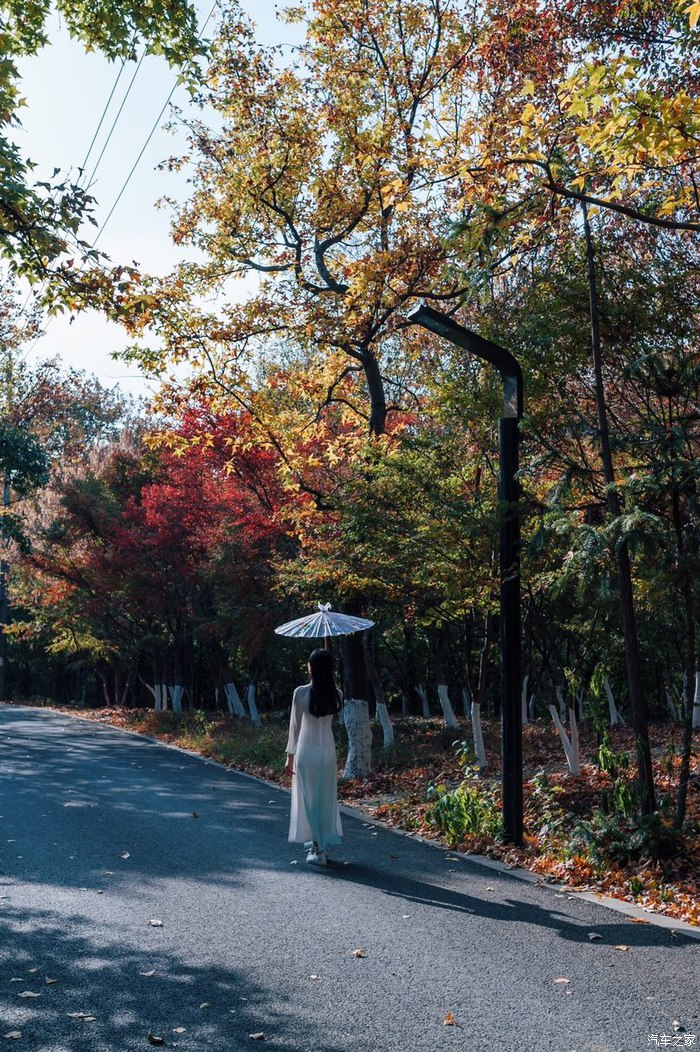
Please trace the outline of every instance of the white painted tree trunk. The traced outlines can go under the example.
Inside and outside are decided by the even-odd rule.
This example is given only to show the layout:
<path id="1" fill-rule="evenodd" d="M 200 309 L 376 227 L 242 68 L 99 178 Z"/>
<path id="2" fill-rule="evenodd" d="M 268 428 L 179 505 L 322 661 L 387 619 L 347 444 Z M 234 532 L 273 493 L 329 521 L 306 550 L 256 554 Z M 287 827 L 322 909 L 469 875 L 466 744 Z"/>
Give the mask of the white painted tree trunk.
<path id="1" fill-rule="evenodd" d="M 368 778 L 371 772 L 371 756 L 372 734 L 369 716 L 369 707 L 366 700 L 358 699 L 345 700 L 343 708 L 344 720 L 349 742 L 348 754 L 343 777 L 364 779 Z"/>
<path id="2" fill-rule="evenodd" d="M 528 695 L 527 692 L 529 676 L 526 674 L 523 679 L 521 693 L 521 720 L 523 725 L 528 725 L 528 708 L 527 699 Z"/>
<path id="3" fill-rule="evenodd" d="M 693 704 L 692 729 L 700 729 L 700 668 L 696 669 L 695 683 L 695 687 Z"/>
<path id="4" fill-rule="evenodd" d="M 463 687 L 462 692 L 463 710 L 465 719 L 470 720 L 471 718 L 471 709 L 472 703 L 470 693 L 467 687 Z"/>
<path id="5" fill-rule="evenodd" d="M 445 720 L 446 725 L 453 729 L 459 729 L 459 724 L 456 718 L 450 700 L 447 684 L 438 684 L 438 695 Z"/>
<path id="6" fill-rule="evenodd" d="M 386 702 L 377 701 L 376 708 L 377 716 L 381 724 L 383 733 L 383 747 L 385 748 L 394 744 L 395 739 L 392 721 L 388 712 L 388 708 Z"/>
<path id="7" fill-rule="evenodd" d="M 167 708 L 167 687 L 163 684 L 156 684 L 152 686 L 146 683 L 145 685 L 154 698 L 154 707 L 156 711 L 161 711 Z M 142 678 L 141 680 L 142 684 L 144 682 Z"/>
<path id="8" fill-rule="evenodd" d="M 376 714 L 381 724 L 383 732 L 383 747 L 387 748 L 394 743 L 394 732 L 386 701 L 386 696 L 383 686 L 381 677 L 375 664 L 370 645 L 368 633 L 363 633 L 363 648 L 367 673 L 373 690 L 376 703 Z"/>
<path id="9" fill-rule="evenodd" d="M 571 737 L 568 736 L 555 706 L 550 704 L 549 709 L 564 749 L 569 769 L 572 775 L 580 777 L 580 753 L 578 733 L 575 711 L 573 707 L 569 707 L 569 717 L 571 729 Z"/>
<path id="10" fill-rule="evenodd" d="M 225 684 L 225 691 L 229 712 L 241 718 L 247 718 L 246 712 L 234 682 L 229 682 Z"/>
<path id="11" fill-rule="evenodd" d="M 536 711 L 536 696 L 533 692 L 530 696 L 528 703 L 528 712 L 530 720 L 534 720 Z"/>
<path id="12" fill-rule="evenodd" d="M 472 700 L 470 715 L 473 733 L 474 749 L 477 759 L 477 764 L 480 770 L 486 769 L 488 765 L 485 752 L 482 729 L 481 718 L 481 705 Z"/>
<path id="13" fill-rule="evenodd" d="M 559 686 L 557 686 L 555 691 L 557 699 L 559 710 L 559 715 L 561 720 L 565 722 L 566 716 L 566 706 L 565 702 L 562 688 Z"/>
<path id="14" fill-rule="evenodd" d="M 169 697 L 173 711 L 173 712 L 180 713 L 182 712 L 182 698 L 186 689 L 180 683 L 167 687 L 167 693 Z"/>
<path id="15" fill-rule="evenodd" d="M 622 726 L 626 725 L 624 718 L 617 708 L 608 677 L 606 676 L 603 681 L 604 688 L 608 702 L 611 727 Z"/>
<path id="16" fill-rule="evenodd" d="M 256 683 L 252 681 L 247 685 L 246 696 L 246 700 L 250 715 L 251 722 L 258 724 L 261 722 L 256 703 Z"/>
<path id="17" fill-rule="evenodd" d="M 422 713 L 423 717 L 428 718 L 430 717 L 430 712 L 426 690 L 422 684 L 418 684 L 415 688 L 416 693 L 421 700 L 422 706 Z"/>

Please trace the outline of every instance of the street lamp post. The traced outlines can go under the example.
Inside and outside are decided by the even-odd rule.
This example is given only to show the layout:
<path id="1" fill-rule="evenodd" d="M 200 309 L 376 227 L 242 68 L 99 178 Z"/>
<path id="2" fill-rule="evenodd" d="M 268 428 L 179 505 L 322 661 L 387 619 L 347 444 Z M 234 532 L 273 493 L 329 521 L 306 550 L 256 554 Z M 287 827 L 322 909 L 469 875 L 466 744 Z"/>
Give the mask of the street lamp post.
<path id="1" fill-rule="evenodd" d="M 520 700 L 521 660 L 520 581 L 520 526 L 518 504 L 519 429 L 518 424 L 523 412 L 523 382 L 521 368 L 516 358 L 508 351 L 455 322 L 452 318 L 420 302 L 407 316 L 409 321 L 419 324 L 459 347 L 495 366 L 503 382 L 504 410 L 499 422 L 499 500 L 501 507 L 500 540 L 500 617 L 503 824 L 506 839 L 516 844 L 522 843 L 523 825 L 522 718 Z"/>

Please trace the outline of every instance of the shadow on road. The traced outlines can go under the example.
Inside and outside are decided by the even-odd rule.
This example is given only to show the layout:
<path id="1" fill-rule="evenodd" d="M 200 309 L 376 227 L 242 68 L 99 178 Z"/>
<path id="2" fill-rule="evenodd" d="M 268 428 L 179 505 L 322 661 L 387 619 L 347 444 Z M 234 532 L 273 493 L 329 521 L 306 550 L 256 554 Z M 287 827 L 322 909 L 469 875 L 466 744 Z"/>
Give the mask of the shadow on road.
<path id="1" fill-rule="evenodd" d="M 326 873 L 333 879 L 374 888 L 385 895 L 433 908 L 486 918 L 499 922 L 535 925 L 550 929 L 563 939 L 588 944 L 591 931 L 590 923 L 582 924 L 556 909 L 508 898 L 492 901 L 463 892 L 449 889 L 434 883 L 403 876 L 394 869 L 375 868 L 358 864 L 340 865 L 331 863 Z M 618 923 L 603 922 L 605 915 L 601 910 L 595 925 L 595 932 L 601 936 L 604 944 L 636 947 L 661 946 L 668 947 L 671 943 L 677 950 L 698 949 L 692 939 L 672 937 L 670 931 L 647 924 L 633 924 L 626 920 Z M 554 902 L 552 889 L 543 889 L 542 894 L 547 896 L 547 902 Z M 461 865 L 471 873 L 473 864 L 467 861 Z M 499 874 L 509 880 L 514 878 Z"/>
<path id="2" fill-rule="evenodd" d="M 148 1033 L 164 1038 L 167 1046 L 184 1050 L 208 1048 L 226 1050 L 251 1046 L 250 1034 L 264 1032 L 266 1049 L 326 1048 L 341 1052 L 323 1033 L 303 1020 L 304 1044 L 299 1044 L 300 1021 L 295 1007 L 278 997 L 276 1007 L 271 1007 L 268 996 L 234 967 L 194 967 L 182 956 L 155 951 L 141 953 L 111 941 L 86 918 L 76 918 L 80 931 L 66 929 L 65 920 L 48 911 L 4 909 L 0 931 L 0 1038 L 18 1030 L 23 1034 L 16 1047 L 74 1052 L 118 1052 L 149 1047 Z"/>

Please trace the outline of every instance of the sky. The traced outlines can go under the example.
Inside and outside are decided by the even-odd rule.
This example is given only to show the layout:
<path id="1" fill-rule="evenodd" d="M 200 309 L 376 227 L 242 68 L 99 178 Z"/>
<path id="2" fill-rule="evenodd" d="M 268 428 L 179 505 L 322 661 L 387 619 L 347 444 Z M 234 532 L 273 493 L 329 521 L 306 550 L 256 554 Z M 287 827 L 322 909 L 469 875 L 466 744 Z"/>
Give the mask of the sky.
<path id="1" fill-rule="evenodd" d="M 146 57 L 129 87 L 137 63 L 125 65 L 108 109 L 104 110 L 119 73 L 119 64 L 109 63 L 99 55 L 86 53 L 55 19 L 50 26 L 50 45 L 20 65 L 24 101 L 17 141 L 23 153 L 36 163 L 35 179 L 50 177 L 55 167 L 64 172 L 82 166 L 103 113 L 104 119 L 85 169 L 87 179 L 99 159 L 91 191 L 97 200 L 94 215 L 101 228 L 149 135 L 153 134 L 96 246 L 116 262 L 137 262 L 145 272 L 164 273 L 182 257 L 182 249 L 173 246 L 169 236 L 169 209 L 158 209 L 157 200 L 165 195 L 183 200 L 187 194 L 186 175 L 156 170 L 162 159 L 179 153 L 186 142 L 163 129 L 169 110 L 157 119 L 176 81 L 176 74 L 161 57 Z M 132 395 L 146 395 L 155 388 L 130 364 L 113 360 L 110 354 L 126 345 L 127 339 L 121 328 L 92 311 L 79 316 L 72 322 L 65 315 L 49 320 L 45 335 L 31 348 L 31 358 L 40 359 L 60 354 L 66 364 L 93 372 L 105 386 L 117 385 Z M 258 39 L 265 44 L 289 40 L 291 28 L 276 21 L 274 0 L 249 0 L 245 3 L 257 25 Z M 211 0 L 196 0 L 202 26 L 211 10 Z M 171 101 L 187 108 L 187 92 L 178 86 Z M 96 228 L 85 227 L 85 238 L 94 239 Z M 110 136 L 111 127 L 124 98 L 124 107 Z M 209 22 L 204 35 L 211 34 L 214 19 Z M 104 155 L 99 156 L 109 135 Z"/>

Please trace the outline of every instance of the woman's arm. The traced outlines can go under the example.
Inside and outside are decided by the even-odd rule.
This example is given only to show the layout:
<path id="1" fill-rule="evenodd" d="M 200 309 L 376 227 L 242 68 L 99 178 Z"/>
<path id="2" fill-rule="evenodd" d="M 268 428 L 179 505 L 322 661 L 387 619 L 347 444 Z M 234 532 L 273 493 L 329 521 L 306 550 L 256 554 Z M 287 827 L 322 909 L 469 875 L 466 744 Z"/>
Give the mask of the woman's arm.
<path id="1" fill-rule="evenodd" d="M 289 731 L 287 743 L 285 748 L 286 756 L 285 771 L 290 774 L 294 774 L 294 756 L 296 752 L 303 711 L 303 707 L 299 692 L 299 687 L 294 693 L 291 710 Z"/>

